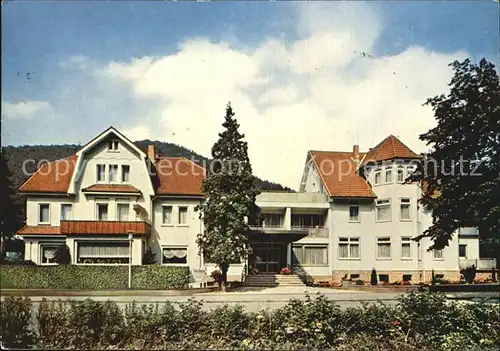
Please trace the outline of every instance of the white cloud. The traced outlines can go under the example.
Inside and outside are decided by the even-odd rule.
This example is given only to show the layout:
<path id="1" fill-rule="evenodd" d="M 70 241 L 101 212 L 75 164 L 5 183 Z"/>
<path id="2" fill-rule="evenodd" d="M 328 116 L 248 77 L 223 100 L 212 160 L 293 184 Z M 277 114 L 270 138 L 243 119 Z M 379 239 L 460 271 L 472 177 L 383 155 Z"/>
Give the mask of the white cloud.
<path id="1" fill-rule="evenodd" d="M 32 100 L 28 100 L 15 103 L 10 102 L 6 101 L 2 101 L 2 118 L 9 119 L 30 119 L 36 117 L 43 117 L 49 113 L 52 113 L 52 108 L 49 102 Z"/>
<path id="2" fill-rule="evenodd" d="M 250 157 L 257 176 L 297 188 L 308 149 L 350 150 L 353 144 L 359 144 L 365 151 L 392 133 L 417 152 L 425 150 L 424 146 L 417 137 L 434 125 L 432 110 L 421 105 L 428 97 L 445 92 L 451 73 L 448 62 L 467 56 L 465 52 L 447 53 L 432 52 L 419 47 L 411 47 L 397 55 L 369 58 L 383 25 L 382 20 L 375 8 L 370 5 L 349 2 L 329 4 L 303 4 L 297 7 L 300 12 L 296 28 L 298 39 L 289 42 L 281 38 L 267 38 L 254 48 L 236 49 L 225 42 L 213 42 L 204 38 L 197 38 L 180 43 L 177 52 L 168 56 L 136 58 L 128 62 L 111 62 L 102 69 L 101 78 L 120 82 L 131 89 L 134 101 L 145 109 L 153 103 L 161 110 L 154 118 L 141 119 L 137 116 L 132 116 L 136 122 L 123 132 L 133 139 L 154 138 L 180 144 L 207 156 L 220 131 L 226 103 L 231 101 L 238 120 L 249 144 Z"/>

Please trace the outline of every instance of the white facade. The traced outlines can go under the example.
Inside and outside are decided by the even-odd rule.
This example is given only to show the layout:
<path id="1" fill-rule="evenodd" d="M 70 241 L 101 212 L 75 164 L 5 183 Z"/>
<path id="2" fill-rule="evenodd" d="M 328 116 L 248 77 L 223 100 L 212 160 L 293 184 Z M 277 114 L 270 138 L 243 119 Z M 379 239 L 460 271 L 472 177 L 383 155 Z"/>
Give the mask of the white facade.
<path id="1" fill-rule="evenodd" d="M 228 273 L 229 279 L 241 279 L 247 270 L 254 269 L 275 272 L 288 265 L 294 266 L 298 272 L 314 279 L 326 280 L 346 278 L 368 279 L 372 268 L 376 269 L 380 277 L 391 281 L 398 280 L 425 281 L 430 279 L 432 269 L 437 274 L 453 279 L 458 278 L 460 269 L 474 262 L 478 266 L 492 263 L 479 260 L 479 246 L 476 228 L 463 228 L 441 252 L 429 252 L 430 240 L 425 238 L 418 242 L 411 240 L 424 232 L 432 223 L 431 213 L 417 204 L 422 192 L 418 184 L 403 184 L 403 180 L 412 170 L 410 162 L 405 161 L 365 166 L 363 173 L 375 197 L 329 196 L 327 186 L 312 162 L 307 159 L 299 193 L 263 192 L 256 199 L 261 211 L 262 223 L 251 223 L 250 243 L 252 250 L 246 262 L 231 265 Z M 66 193 L 26 193 L 27 227 L 19 231 L 25 242 L 25 258 L 39 264 L 50 264 L 53 248 L 65 242 L 70 250 L 73 264 L 128 264 L 140 265 L 147 249 L 155 254 L 155 264 L 188 266 L 193 270 L 205 270 L 207 274 L 216 269 L 214 265 L 203 261 L 196 244 L 197 235 L 204 230 L 196 208 L 203 199 L 201 195 L 161 194 L 155 190 L 148 166 L 148 160 L 154 159 L 156 155 L 145 154 L 114 129 L 110 128 L 79 151 L 74 170 Z M 65 233 L 63 227 L 76 221 L 81 231 Z M 145 223 L 148 231 L 136 231 Z M 99 228 L 92 227 L 96 223 L 102 223 Z M 128 225 L 137 222 L 137 228 Z"/>

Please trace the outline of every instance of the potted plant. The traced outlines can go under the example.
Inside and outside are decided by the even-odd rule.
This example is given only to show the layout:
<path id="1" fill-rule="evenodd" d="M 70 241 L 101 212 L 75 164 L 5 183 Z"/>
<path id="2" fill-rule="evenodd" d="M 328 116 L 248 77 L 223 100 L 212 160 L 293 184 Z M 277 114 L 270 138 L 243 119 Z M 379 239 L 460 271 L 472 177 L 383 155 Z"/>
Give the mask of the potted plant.
<path id="1" fill-rule="evenodd" d="M 292 270 L 289 266 L 285 266 L 287 267 L 283 267 L 280 271 L 280 274 L 285 275 L 290 275 L 294 272 Z"/>

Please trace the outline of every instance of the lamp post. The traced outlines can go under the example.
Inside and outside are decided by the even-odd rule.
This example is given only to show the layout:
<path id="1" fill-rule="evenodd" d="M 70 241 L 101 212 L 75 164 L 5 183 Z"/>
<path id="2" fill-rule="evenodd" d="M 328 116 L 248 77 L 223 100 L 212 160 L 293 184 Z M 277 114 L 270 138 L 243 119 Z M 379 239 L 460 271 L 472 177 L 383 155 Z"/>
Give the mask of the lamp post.
<path id="1" fill-rule="evenodd" d="M 128 275 L 128 288 L 131 289 L 132 275 L 132 245 L 133 233 L 131 232 L 130 231 L 128 235 L 129 243 L 129 256 Z"/>

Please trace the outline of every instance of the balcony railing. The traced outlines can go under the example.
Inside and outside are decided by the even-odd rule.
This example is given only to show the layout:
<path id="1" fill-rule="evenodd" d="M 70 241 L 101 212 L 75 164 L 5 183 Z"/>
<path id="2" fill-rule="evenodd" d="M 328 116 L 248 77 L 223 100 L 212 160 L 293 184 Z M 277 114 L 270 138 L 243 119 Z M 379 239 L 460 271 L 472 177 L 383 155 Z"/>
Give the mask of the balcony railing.
<path id="1" fill-rule="evenodd" d="M 123 235 L 132 234 L 136 234 L 149 235 L 151 231 L 151 226 L 149 223 L 142 221 L 114 221 L 80 220 L 61 220 L 60 225 L 60 232 L 63 234 L 125 234 Z"/>
<path id="2" fill-rule="evenodd" d="M 308 236 L 313 237 L 318 237 L 327 238 L 328 236 L 328 229 L 322 226 L 316 226 L 312 227 L 308 226 L 296 226 L 292 225 L 292 230 L 296 231 L 298 230 L 302 231 L 307 232 Z"/>
<path id="3" fill-rule="evenodd" d="M 328 229 L 324 227 L 313 227 L 297 226 L 293 226 L 290 228 L 286 228 L 282 225 L 249 225 L 250 229 L 254 231 L 258 231 L 271 234 L 274 233 L 298 233 L 306 235 L 310 237 L 315 237 L 328 238 Z"/>
<path id="4" fill-rule="evenodd" d="M 493 268 L 494 266 L 496 269 L 496 259 L 494 258 L 482 258 L 478 259 L 459 259 L 459 267 L 460 269 L 464 269 L 473 265 L 478 269 L 485 270 L 489 270 Z"/>

